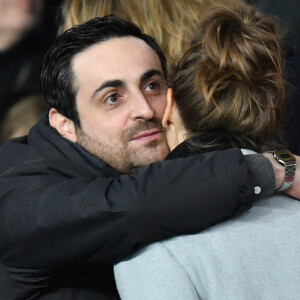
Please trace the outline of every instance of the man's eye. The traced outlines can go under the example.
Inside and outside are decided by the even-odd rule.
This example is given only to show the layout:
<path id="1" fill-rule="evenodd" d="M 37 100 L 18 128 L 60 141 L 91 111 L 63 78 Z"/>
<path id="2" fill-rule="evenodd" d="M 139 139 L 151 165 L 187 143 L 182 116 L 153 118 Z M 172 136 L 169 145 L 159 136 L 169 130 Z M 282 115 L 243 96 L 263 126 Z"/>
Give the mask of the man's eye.
<path id="1" fill-rule="evenodd" d="M 113 94 L 109 96 L 105 101 L 106 104 L 110 105 L 114 105 L 118 103 L 119 99 L 118 95 L 117 94 Z"/>
<path id="2" fill-rule="evenodd" d="M 151 92 L 155 92 L 159 91 L 160 85 L 156 82 L 152 82 L 146 86 L 145 91 Z"/>

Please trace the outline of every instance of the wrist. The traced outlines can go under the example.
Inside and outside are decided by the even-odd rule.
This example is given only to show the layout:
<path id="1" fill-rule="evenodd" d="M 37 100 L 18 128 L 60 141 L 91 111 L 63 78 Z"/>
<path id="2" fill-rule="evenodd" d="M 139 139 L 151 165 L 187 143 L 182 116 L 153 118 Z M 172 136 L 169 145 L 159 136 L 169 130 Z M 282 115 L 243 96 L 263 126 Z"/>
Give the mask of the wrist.
<path id="1" fill-rule="evenodd" d="M 285 167 L 277 162 L 271 153 L 264 153 L 263 155 L 268 158 L 271 163 L 273 167 L 274 174 L 275 180 L 275 190 L 279 189 L 284 183 L 285 179 Z"/>

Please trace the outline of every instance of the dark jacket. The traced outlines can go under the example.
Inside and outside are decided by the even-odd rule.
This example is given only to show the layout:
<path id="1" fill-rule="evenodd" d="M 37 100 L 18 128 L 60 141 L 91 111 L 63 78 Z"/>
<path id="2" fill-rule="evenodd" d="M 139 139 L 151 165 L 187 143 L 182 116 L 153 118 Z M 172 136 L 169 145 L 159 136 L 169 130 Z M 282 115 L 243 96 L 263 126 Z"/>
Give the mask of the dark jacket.
<path id="1" fill-rule="evenodd" d="M 143 245 L 176 235 L 196 232 L 251 207 L 254 198 L 253 181 L 246 162 L 238 149 L 209 153 L 152 164 L 147 167 L 134 169 L 130 175 L 122 175 L 78 146 L 63 138 L 52 128 L 45 117 L 30 131 L 29 136 L 13 140 L 0 147 L 0 259 L 0 299 L 18 299 L 62 299 L 66 300 L 118 299 L 113 278 L 112 264 L 129 255 Z"/>

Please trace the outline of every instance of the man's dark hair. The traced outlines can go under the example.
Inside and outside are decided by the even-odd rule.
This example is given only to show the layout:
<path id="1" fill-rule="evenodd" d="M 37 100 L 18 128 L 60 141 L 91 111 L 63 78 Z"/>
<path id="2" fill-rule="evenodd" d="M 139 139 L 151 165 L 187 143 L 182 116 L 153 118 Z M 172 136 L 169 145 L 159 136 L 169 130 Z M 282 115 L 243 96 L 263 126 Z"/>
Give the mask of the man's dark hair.
<path id="1" fill-rule="evenodd" d="M 73 121 L 76 126 L 80 127 L 80 122 L 75 100 L 77 92 L 74 80 L 74 75 L 72 71 L 72 61 L 75 55 L 98 43 L 114 38 L 131 36 L 144 40 L 156 53 L 160 60 L 165 77 L 167 77 L 167 69 L 165 56 L 155 40 L 150 36 L 142 33 L 140 29 L 135 25 L 114 15 L 110 15 L 104 17 L 92 19 L 83 24 L 74 27 L 68 30 L 58 37 L 45 56 L 41 76 L 41 87 L 47 114 L 51 108 L 55 108 L 57 111 Z"/>

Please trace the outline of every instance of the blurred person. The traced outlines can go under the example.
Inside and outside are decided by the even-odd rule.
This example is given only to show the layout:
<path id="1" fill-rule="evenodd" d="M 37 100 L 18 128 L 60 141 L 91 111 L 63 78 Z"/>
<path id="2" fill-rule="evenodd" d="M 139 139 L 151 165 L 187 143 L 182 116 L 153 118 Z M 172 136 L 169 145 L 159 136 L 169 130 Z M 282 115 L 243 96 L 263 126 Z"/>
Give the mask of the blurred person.
<path id="1" fill-rule="evenodd" d="M 166 159 L 182 158 L 188 155 L 237 147 L 247 154 L 272 150 L 272 155 L 286 165 L 287 186 L 290 186 L 290 176 L 295 169 L 295 159 L 290 153 L 278 151 L 276 136 L 277 127 L 284 111 L 285 86 L 281 45 L 276 28 L 273 22 L 247 5 L 238 9 L 228 9 L 222 8 L 211 11 L 198 30 L 199 38 L 181 58 L 171 77 L 171 88 L 168 92 L 168 102 L 163 120 L 168 144 L 172 151 Z M 300 203 L 283 195 L 277 195 L 254 202 L 252 210 L 242 215 L 194 235 L 182 236 L 153 244 L 115 266 L 115 276 L 119 292 L 122 299 L 258 299 L 285 299 L 298 300 L 300 293 L 299 253 L 300 245 L 299 233 L 300 215 Z"/>
<path id="2" fill-rule="evenodd" d="M 155 38 L 163 51 L 169 63 L 171 63 L 183 53 L 192 42 L 197 25 L 203 18 L 206 14 L 208 10 L 215 6 L 233 6 L 243 3 L 243 0 L 194 0 L 184 1 L 162 0 L 68 0 L 64 0 L 62 7 L 62 23 L 59 32 L 62 32 L 74 26 L 82 23 L 94 17 L 100 17 L 111 14 L 114 14 L 137 25 L 144 32 Z"/>
<path id="3" fill-rule="evenodd" d="M 42 11 L 43 1 L 37 0 L 0 0 L 0 11 L 1 15 L 0 26 L 0 50 L 1 52 L 11 47 L 24 37 L 24 33 L 25 34 L 35 26 L 39 19 Z"/>
<path id="4" fill-rule="evenodd" d="M 0 60 L 1 64 L 0 83 L 0 116 L 4 114 L 6 110 L 13 104 L 7 97 L 7 95 L 16 93 L 21 90 L 30 89 L 38 91 L 38 81 L 41 63 L 41 47 L 38 43 L 33 32 L 40 21 L 44 2 L 39 0 L 0 0 L 0 11 L 1 15 L 0 26 Z"/>
<path id="5" fill-rule="evenodd" d="M 253 202 L 263 196 L 270 194 L 284 182 L 284 168 L 272 158 L 268 159 L 261 155 L 252 155 L 245 158 L 239 149 L 231 149 L 166 161 L 162 161 L 169 152 L 161 122 L 167 102 L 167 70 L 165 57 L 154 39 L 144 34 L 133 24 L 114 16 L 91 20 L 60 35 L 46 54 L 41 77 L 41 86 L 46 107 L 46 114 L 30 131 L 28 136 L 10 140 L 0 147 L 0 219 L 1 239 L 0 294 L 3 299 L 118 299 L 113 274 L 112 265 L 137 250 L 140 246 L 175 235 L 196 232 L 250 208 Z M 294 184 L 286 193 L 297 190 L 300 199 L 299 184 Z"/>
<path id="6" fill-rule="evenodd" d="M 1 67 L 0 72 L 0 119 L 2 119 L 7 110 L 13 105 L 19 94 L 36 94 L 40 93 L 39 84 L 39 79 L 42 63 L 42 59 L 54 36 L 55 27 L 54 26 L 54 15 L 58 6 L 58 0 L 52 0 L 51 3 L 47 0 L 0 0 L 0 11 L 1 15 L 0 26 L 0 63 Z"/>
<path id="7" fill-rule="evenodd" d="M 1 123 L 0 136 L 0 144 L 4 143 L 9 139 L 26 135 L 28 134 L 31 127 L 36 124 L 41 117 L 44 111 L 43 103 L 41 97 L 37 95 L 32 95 L 24 98 L 20 100 L 9 109 Z"/>

